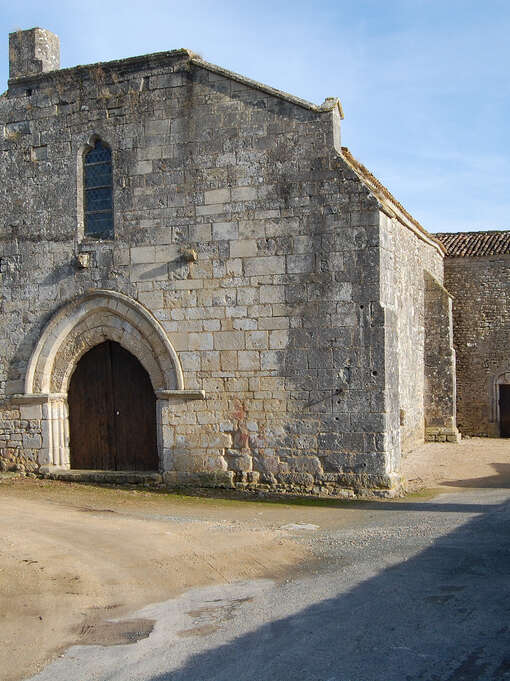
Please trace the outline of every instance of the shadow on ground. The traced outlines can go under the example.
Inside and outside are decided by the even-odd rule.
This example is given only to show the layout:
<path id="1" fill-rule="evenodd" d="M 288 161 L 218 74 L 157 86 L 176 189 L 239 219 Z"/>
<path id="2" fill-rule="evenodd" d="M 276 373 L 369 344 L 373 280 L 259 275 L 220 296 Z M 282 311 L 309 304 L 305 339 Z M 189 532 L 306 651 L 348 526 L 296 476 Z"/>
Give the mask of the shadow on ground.
<path id="1" fill-rule="evenodd" d="M 229 643 L 194 656 L 180 669 L 152 677 L 151 681 L 371 681 L 510 681 L 510 555 L 509 538 L 510 506 L 509 502 L 484 508 L 484 513 L 449 534 L 438 539 L 418 555 L 386 569 L 349 591 L 307 607 L 288 617 L 273 621 L 233 640 Z M 330 579 L 343 579 L 340 570 Z M 381 569 L 385 557 L 381 551 Z M 407 504 L 398 504 L 400 511 Z"/>
<path id="2" fill-rule="evenodd" d="M 495 469 L 496 474 L 491 476 L 472 478 L 470 479 L 454 480 L 447 481 L 440 483 L 444 486 L 478 488 L 506 489 L 510 488 L 510 464 L 496 463 L 492 463 L 491 466 Z"/>

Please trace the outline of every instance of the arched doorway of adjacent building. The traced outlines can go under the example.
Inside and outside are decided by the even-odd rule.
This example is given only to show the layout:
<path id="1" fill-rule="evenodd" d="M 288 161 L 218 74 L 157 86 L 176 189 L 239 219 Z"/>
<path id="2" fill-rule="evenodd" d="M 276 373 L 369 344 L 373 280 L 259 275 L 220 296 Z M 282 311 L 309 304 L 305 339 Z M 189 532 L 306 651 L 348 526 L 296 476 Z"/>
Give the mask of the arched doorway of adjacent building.
<path id="1" fill-rule="evenodd" d="M 510 437 L 510 385 L 506 384 L 499 384 L 499 403 L 500 425 L 500 437 Z"/>
<path id="2" fill-rule="evenodd" d="M 71 468 L 78 469 L 109 470 L 156 471 L 159 467 L 156 434 L 156 399 L 149 375 L 137 359 L 117 342 L 108 340 L 95 346 L 80 358 L 71 378 L 68 394 Z"/>

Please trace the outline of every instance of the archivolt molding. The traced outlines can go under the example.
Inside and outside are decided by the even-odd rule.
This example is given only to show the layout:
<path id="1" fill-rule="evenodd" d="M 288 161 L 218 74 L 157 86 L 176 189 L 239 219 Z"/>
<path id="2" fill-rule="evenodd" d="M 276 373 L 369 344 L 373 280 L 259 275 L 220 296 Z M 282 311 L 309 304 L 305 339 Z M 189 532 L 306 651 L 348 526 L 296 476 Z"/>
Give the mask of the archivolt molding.
<path id="1" fill-rule="evenodd" d="M 82 355 L 94 346 L 106 340 L 116 341 L 133 354 L 142 364 L 148 373 L 155 391 L 183 390 L 183 376 L 178 357 L 161 325 L 147 309 L 138 302 L 118 292 L 103 290 L 94 290 L 67 304 L 54 315 L 44 330 L 29 362 L 25 380 L 25 394 L 56 393 L 65 393 L 74 368 Z"/>

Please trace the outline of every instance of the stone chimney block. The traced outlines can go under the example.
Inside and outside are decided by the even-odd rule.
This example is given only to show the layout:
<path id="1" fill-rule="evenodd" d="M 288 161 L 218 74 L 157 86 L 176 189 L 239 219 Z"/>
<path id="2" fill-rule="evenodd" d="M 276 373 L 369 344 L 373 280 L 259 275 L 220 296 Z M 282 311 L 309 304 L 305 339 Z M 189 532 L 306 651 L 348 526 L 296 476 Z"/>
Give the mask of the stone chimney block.
<path id="1" fill-rule="evenodd" d="M 33 28 L 25 31 L 17 31 L 9 34 L 9 78 L 14 79 L 60 69 L 60 44 L 58 36 L 47 30 L 39 28 Z"/>

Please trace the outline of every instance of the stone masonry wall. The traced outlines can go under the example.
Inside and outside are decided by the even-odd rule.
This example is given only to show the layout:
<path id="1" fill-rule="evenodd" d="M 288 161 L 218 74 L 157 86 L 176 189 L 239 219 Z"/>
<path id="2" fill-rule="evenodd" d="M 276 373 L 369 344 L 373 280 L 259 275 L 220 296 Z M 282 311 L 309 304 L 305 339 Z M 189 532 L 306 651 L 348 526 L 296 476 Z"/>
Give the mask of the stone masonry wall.
<path id="1" fill-rule="evenodd" d="M 453 339 L 452 298 L 448 291 L 431 275 L 426 271 L 425 276 L 424 316 L 425 332 L 424 354 L 425 372 L 424 397 L 425 437 L 426 441 L 458 442 L 459 435 L 456 425 L 456 362 Z"/>
<path id="2" fill-rule="evenodd" d="M 425 303 L 426 275 L 430 274 L 441 284 L 443 273 L 443 257 L 437 247 L 419 238 L 395 219 L 381 213 L 381 298 L 384 305 L 395 312 L 395 321 L 394 342 L 398 349 L 393 360 L 399 364 L 394 370 L 398 384 L 398 399 L 393 401 L 397 414 L 393 416 L 393 422 L 400 423 L 400 437 L 403 454 L 424 440 L 424 411 L 426 367 L 425 362 Z"/>
<path id="3" fill-rule="evenodd" d="M 379 214 L 377 202 L 338 154 L 338 112 L 313 110 L 231 78 L 193 60 L 185 50 L 171 53 L 53 72 L 11 82 L 9 93 L 0 98 L 0 265 L 1 269 L 0 388 L 3 404 L 0 453 L 10 461 L 23 459 L 31 468 L 38 421 L 23 422 L 10 397 L 23 391 L 27 364 L 45 324 L 62 305 L 91 289 L 116 290 L 142 303 L 163 325 L 183 367 L 185 389 L 205 389 L 206 400 L 169 403 L 160 416 L 164 445 L 161 466 L 174 484 L 219 484 L 320 492 L 391 487 L 397 478 L 394 441 L 387 437 L 384 316 L 379 301 Z M 113 149 L 115 240 L 102 242 L 83 239 L 78 174 L 82 151 L 94 133 Z M 21 445 L 26 433 L 34 432 L 29 448 Z"/>
<path id="4" fill-rule="evenodd" d="M 498 381 L 507 383 L 504 374 L 510 371 L 510 298 L 509 293 L 510 271 L 510 256 L 449 258 L 445 259 L 445 285 L 453 297 L 454 339 L 457 361 L 457 418 L 459 430 L 464 434 L 474 436 L 500 436 L 499 425 L 497 415 Z"/>

